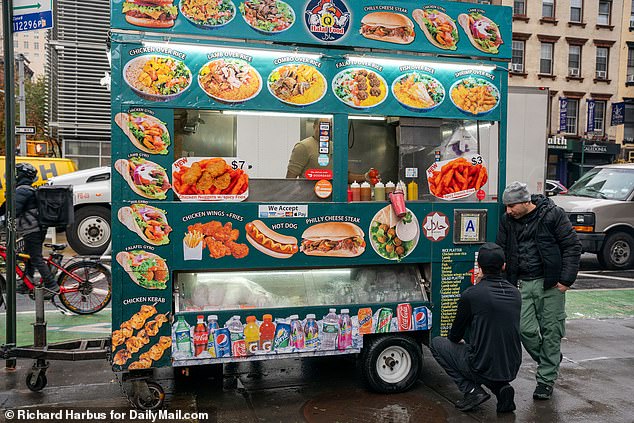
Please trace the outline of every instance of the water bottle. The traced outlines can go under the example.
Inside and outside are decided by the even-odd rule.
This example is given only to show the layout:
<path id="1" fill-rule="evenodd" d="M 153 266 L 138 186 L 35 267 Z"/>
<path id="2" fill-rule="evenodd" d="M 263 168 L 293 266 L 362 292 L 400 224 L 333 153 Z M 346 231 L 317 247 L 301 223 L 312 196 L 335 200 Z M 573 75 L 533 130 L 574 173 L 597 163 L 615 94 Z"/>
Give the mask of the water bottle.
<path id="1" fill-rule="evenodd" d="M 240 315 L 235 315 L 227 322 L 226 326 L 229 330 L 231 339 L 232 353 L 233 357 L 239 357 L 246 356 L 246 346 L 244 336 L 244 327 L 240 320 Z"/>
<path id="2" fill-rule="evenodd" d="M 326 350 L 336 350 L 336 344 L 339 333 L 339 320 L 336 313 L 336 309 L 329 309 L 329 313 L 323 318 L 322 325 L 321 345 L 321 349 Z"/>
<path id="3" fill-rule="evenodd" d="M 174 328 L 174 355 L 178 357 L 191 357 L 192 355 L 191 335 L 190 330 L 190 326 L 185 320 L 183 315 L 179 316 Z"/>
<path id="4" fill-rule="evenodd" d="M 349 313 L 349 309 L 342 309 L 341 314 L 339 320 L 340 330 L 338 340 L 338 350 L 344 350 L 352 346 L 352 322 Z"/>

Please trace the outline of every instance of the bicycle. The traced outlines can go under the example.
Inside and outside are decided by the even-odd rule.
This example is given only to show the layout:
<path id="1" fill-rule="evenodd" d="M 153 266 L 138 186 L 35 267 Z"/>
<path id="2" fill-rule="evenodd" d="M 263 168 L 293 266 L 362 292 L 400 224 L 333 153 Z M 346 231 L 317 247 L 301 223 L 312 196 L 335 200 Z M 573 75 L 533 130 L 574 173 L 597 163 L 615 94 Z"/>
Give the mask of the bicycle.
<path id="1" fill-rule="evenodd" d="M 62 305 L 70 312 L 81 315 L 93 314 L 98 312 L 107 306 L 111 299 L 112 289 L 110 270 L 94 258 L 72 258 L 62 264 L 64 254 L 58 253 L 66 248 L 66 244 L 55 244 L 45 243 L 44 246 L 51 249 L 50 253 L 46 261 L 55 276 L 60 271 L 57 282 L 61 290 L 57 296 Z M 27 254 L 17 252 L 17 261 L 15 269 L 18 278 L 22 280 L 29 290 L 29 297 L 34 298 L 35 281 L 26 272 L 25 266 L 30 258 Z M 0 274 L 0 305 L 6 301 L 6 278 Z M 0 245 L 0 258 L 6 265 L 7 251 L 5 245 Z M 55 301 L 53 296 L 52 302 L 56 307 L 61 308 Z"/>

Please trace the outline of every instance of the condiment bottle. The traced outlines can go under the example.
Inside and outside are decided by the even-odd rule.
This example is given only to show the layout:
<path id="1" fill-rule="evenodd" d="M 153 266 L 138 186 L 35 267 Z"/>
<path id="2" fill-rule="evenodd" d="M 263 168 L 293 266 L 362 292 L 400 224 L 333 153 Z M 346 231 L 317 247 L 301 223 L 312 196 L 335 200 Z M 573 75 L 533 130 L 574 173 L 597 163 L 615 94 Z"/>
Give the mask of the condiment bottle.
<path id="1" fill-rule="evenodd" d="M 371 185 L 366 181 L 364 181 L 360 186 L 360 197 L 361 201 L 371 201 L 371 197 L 372 193 Z"/>
<path id="2" fill-rule="evenodd" d="M 385 183 L 385 195 L 387 199 L 389 197 L 389 193 L 393 192 L 395 189 L 395 185 L 392 181 L 388 181 L 386 185 Z"/>
<path id="3" fill-rule="evenodd" d="M 386 192 L 385 185 L 380 181 L 375 184 L 374 191 L 374 200 L 377 201 L 385 201 L 386 197 Z"/>
<path id="4" fill-rule="evenodd" d="M 351 185 L 350 187 L 352 192 L 352 201 L 360 201 L 361 199 L 361 187 L 355 180 Z"/>
<path id="5" fill-rule="evenodd" d="M 403 192 L 405 197 L 405 200 L 409 200 L 407 196 L 407 188 L 404 182 L 403 181 L 399 181 L 396 185 L 395 191 L 399 191 L 399 190 Z"/>
<path id="6" fill-rule="evenodd" d="M 418 200 L 418 184 L 414 181 L 416 180 L 413 180 L 407 184 L 407 192 L 408 192 L 407 196 L 409 201 L 414 201 Z"/>

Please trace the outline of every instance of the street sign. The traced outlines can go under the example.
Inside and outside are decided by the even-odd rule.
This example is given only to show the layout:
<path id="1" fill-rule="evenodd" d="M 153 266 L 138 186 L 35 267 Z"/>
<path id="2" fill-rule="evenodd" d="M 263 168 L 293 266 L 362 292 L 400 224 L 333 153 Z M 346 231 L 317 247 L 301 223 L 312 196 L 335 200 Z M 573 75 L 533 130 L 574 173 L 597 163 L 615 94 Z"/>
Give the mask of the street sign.
<path id="1" fill-rule="evenodd" d="M 36 132 L 36 127 L 32 126 L 16 126 L 15 129 L 15 134 L 20 135 L 34 135 Z"/>
<path id="2" fill-rule="evenodd" d="M 19 32 L 52 28 L 53 26 L 52 0 L 13 0 L 13 32 Z"/>

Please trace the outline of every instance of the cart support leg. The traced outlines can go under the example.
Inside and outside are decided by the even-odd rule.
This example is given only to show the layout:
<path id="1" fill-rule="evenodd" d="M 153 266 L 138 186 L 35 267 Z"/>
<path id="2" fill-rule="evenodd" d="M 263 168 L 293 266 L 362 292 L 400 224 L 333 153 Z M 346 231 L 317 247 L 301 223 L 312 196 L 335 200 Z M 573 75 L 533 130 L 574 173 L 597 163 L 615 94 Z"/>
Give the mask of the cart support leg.
<path id="1" fill-rule="evenodd" d="M 134 395 L 142 401 L 146 403 L 150 403 L 153 399 L 153 396 L 148 387 L 147 380 L 134 380 L 132 382 Z"/>
<path id="2" fill-rule="evenodd" d="M 46 334 L 46 325 L 44 307 L 44 288 L 41 286 L 35 286 L 35 308 L 34 339 L 34 347 L 45 347 L 47 343 Z"/>

